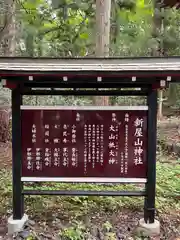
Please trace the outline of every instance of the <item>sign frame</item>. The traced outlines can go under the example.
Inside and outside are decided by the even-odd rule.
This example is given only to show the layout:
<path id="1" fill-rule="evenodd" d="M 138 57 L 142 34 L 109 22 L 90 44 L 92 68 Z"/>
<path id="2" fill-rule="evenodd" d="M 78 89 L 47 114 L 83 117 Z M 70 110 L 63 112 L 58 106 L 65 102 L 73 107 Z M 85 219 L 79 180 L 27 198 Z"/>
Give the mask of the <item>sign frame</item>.
<path id="1" fill-rule="evenodd" d="M 155 219 L 155 200 L 156 178 L 156 146 L 157 124 L 157 89 L 160 88 L 162 79 L 166 79 L 166 83 L 179 81 L 178 76 L 180 75 L 179 68 L 173 66 L 179 64 L 179 58 L 164 59 L 154 58 L 114 59 L 75 59 L 69 60 L 65 59 L 61 59 L 62 64 L 60 64 L 58 59 L 8 58 L 0 58 L 0 75 L 3 86 L 12 89 L 12 148 L 13 196 L 13 219 L 18 220 L 22 219 L 24 212 L 24 195 L 50 195 L 83 196 L 133 196 L 144 197 L 144 219 L 146 223 L 154 223 Z M 143 96 L 147 97 L 148 114 L 148 128 L 147 169 L 147 180 L 144 191 L 102 191 L 58 190 L 54 191 L 50 190 L 28 190 L 24 189 L 24 181 L 21 180 L 22 174 L 21 170 L 22 164 L 21 141 L 21 115 L 22 97 L 25 95 L 39 95 L 86 96 Z M 67 61 L 73 61 L 72 65 L 75 64 L 75 68 L 71 66 L 68 68 Z M 90 69 L 87 65 L 89 60 L 92 64 Z M 32 69 L 32 62 L 36 63 Z M 53 64 L 49 67 L 48 61 Z M 141 64 L 146 62 L 146 66 Z M 59 66 L 54 68 L 54 64 Z M 157 69 L 157 61 L 159 65 Z"/>
<path id="2" fill-rule="evenodd" d="M 12 90 L 12 135 L 13 157 L 13 219 L 21 219 L 24 213 L 24 195 L 51 195 L 92 196 L 145 196 L 144 211 L 144 218 L 146 222 L 153 223 L 155 218 L 155 205 L 156 165 L 156 129 L 157 121 L 156 117 L 157 109 L 157 90 L 149 88 L 147 97 L 148 115 L 148 145 L 147 162 L 148 166 L 147 173 L 147 181 L 143 183 L 145 183 L 145 190 L 143 191 L 95 191 L 65 190 L 61 191 L 41 190 L 23 190 L 23 184 L 24 180 L 29 180 L 21 178 L 22 157 L 21 150 L 21 117 L 22 95 L 21 89 L 18 87 Z M 131 91 L 132 96 L 139 93 Z M 123 91 L 119 91 L 119 95 L 122 96 L 123 95 Z M 136 183 L 132 178 L 132 182 L 127 183 Z"/>

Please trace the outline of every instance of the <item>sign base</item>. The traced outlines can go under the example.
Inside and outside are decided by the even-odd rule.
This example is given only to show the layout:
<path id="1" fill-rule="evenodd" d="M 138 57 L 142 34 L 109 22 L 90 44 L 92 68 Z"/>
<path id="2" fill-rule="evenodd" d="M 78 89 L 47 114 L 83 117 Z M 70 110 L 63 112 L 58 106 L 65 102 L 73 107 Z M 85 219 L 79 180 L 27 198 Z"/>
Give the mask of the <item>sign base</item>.
<path id="1" fill-rule="evenodd" d="M 138 234 L 138 236 L 150 236 L 148 237 L 159 236 L 160 234 L 160 222 L 158 220 L 154 220 L 154 223 L 146 223 L 144 219 L 140 219 L 139 221 L 139 225 L 136 230 L 136 234 Z"/>
<path id="2" fill-rule="evenodd" d="M 8 233 L 9 235 L 13 235 L 13 234 L 18 232 L 21 231 L 24 225 L 27 221 L 28 219 L 28 217 L 25 213 L 23 217 L 21 218 L 23 219 L 13 219 L 13 216 L 9 217 L 8 222 Z"/>

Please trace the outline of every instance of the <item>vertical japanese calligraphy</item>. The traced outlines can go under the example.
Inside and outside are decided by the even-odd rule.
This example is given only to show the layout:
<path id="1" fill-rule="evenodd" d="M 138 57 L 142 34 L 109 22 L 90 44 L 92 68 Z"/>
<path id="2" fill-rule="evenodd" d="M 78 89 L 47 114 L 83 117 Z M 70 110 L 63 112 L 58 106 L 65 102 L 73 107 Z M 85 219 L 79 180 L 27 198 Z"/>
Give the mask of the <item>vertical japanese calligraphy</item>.
<path id="1" fill-rule="evenodd" d="M 142 178 L 146 177 L 147 133 L 147 109 L 122 109 L 119 107 L 113 109 L 96 109 L 92 110 L 79 107 L 73 110 L 61 108 L 57 109 L 37 109 L 32 107 L 32 109 L 22 109 L 22 132 L 26 134 L 22 134 L 22 151 L 23 159 L 22 170 L 23 176 L 31 177 L 35 176 L 56 177 L 107 177 Z"/>
<path id="2" fill-rule="evenodd" d="M 27 148 L 26 153 L 26 158 L 27 166 L 26 166 L 28 170 L 32 170 L 33 168 L 33 164 L 32 159 L 33 161 L 32 154 L 32 148 Z"/>
<path id="3" fill-rule="evenodd" d="M 36 148 L 36 156 L 35 154 L 36 158 L 36 163 L 35 161 L 36 165 L 36 169 L 38 170 L 42 170 L 42 158 L 41 149 L 40 148 Z"/>
<path id="4" fill-rule="evenodd" d="M 129 146 L 128 146 L 129 130 L 129 114 L 127 113 L 125 113 L 125 120 L 124 118 L 125 124 L 125 134 L 124 138 L 125 136 L 125 140 L 124 143 L 125 141 L 124 154 L 124 173 L 127 174 L 128 170 L 128 159 L 129 157 L 128 152 L 129 152 L 128 150 Z"/>
<path id="5" fill-rule="evenodd" d="M 100 125 L 96 125 L 96 141 L 95 139 L 96 145 L 96 161 L 97 163 L 100 162 L 100 145 L 101 147 L 100 142 Z M 103 152 L 102 154 L 102 159 L 103 157 Z"/>
<path id="6" fill-rule="evenodd" d="M 36 143 L 36 125 L 34 123 L 32 126 L 32 143 Z"/>
<path id="7" fill-rule="evenodd" d="M 91 133 L 91 126 L 89 123 L 88 128 L 88 161 L 90 164 L 92 159 L 91 158 L 91 145 L 92 147 L 91 140 L 92 142 Z"/>
<path id="8" fill-rule="evenodd" d="M 87 130 L 87 126 L 85 123 L 84 128 L 84 173 L 87 173 L 87 163 L 88 157 L 87 142 L 87 135 L 88 137 Z"/>
<path id="9" fill-rule="evenodd" d="M 100 126 L 100 164 L 103 165 L 104 159 L 104 126 L 102 123 Z"/>
<path id="10" fill-rule="evenodd" d="M 45 151 L 44 158 L 44 162 L 45 166 L 49 166 L 47 167 L 51 166 L 51 148 L 47 148 L 46 146 Z"/>
<path id="11" fill-rule="evenodd" d="M 136 138 L 134 142 L 134 164 L 136 165 L 143 164 L 143 156 L 142 158 L 143 151 L 143 147 L 142 149 L 143 143 L 143 119 L 141 118 L 136 118 L 134 122 L 135 130 L 134 135 Z"/>
<path id="12" fill-rule="evenodd" d="M 54 148 L 53 155 L 54 162 L 53 160 L 53 162 L 54 166 L 59 167 L 60 165 L 60 148 Z"/>
<path id="13" fill-rule="evenodd" d="M 112 121 L 110 126 L 109 127 L 109 145 L 108 143 L 109 151 L 109 161 L 108 159 L 109 164 L 118 164 L 118 137 L 119 127 L 117 122 L 116 113 L 112 113 Z"/>

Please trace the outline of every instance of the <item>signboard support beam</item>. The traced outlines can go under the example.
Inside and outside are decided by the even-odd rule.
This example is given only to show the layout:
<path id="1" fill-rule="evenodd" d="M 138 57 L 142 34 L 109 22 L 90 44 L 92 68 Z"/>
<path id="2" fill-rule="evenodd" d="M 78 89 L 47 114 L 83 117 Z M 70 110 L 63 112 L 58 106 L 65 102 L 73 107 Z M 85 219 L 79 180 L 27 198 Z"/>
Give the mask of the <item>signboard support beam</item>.
<path id="1" fill-rule="evenodd" d="M 155 90 L 151 89 L 147 97 L 148 113 L 148 145 L 147 149 L 148 153 L 147 158 L 148 163 L 147 176 L 146 191 L 144 215 L 144 219 L 146 223 L 154 223 L 155 217 L 155 195 L 156 175 L 156 142 L 157 122 L 157 90 Z"/>
<path id="2" fill-rule="evenodd" d="M 25 195 L 48 195 L 73 196 L 132 196 L 136 197 L 145 196 L 145 192 L 143 191 L 92 191 L 74 190 L 24 190 L 23 193 Z"/>
<path id="3" fill-rule="evenodd" d="M 19 220 L 23 218 L 24 212 L 24 197 L 22 193 L 23 189 L 23 182 L 21 182 L 21 173 L 22 169 L 21 168 L 22 160 L 21 139 L 21 112 L 20 107 L 22 104 L 22 95 L 20 94 L 20 90 L 18 86 L 17 88 L 13 89 L 12 92 L 12 154 L 13 164 L 12 168 L 13 180 L 13 219 L 15 220 Z"/>

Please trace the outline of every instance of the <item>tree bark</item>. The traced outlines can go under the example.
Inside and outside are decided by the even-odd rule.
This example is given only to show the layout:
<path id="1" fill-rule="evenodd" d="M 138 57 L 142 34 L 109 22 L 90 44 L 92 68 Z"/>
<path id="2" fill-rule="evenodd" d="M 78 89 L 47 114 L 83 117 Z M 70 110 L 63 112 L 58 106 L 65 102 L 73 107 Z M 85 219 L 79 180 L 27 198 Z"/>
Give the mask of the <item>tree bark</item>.
<path id="1" fill-rule="evenodd" d="M 110 24 L 111 6 L 111 0 L 96 0 L 96 56 L 99 57 L 108 57 L 109 55 L 109 48 L 110 30 Z"/>
<path id="2" fill-rule="evenodd" d="M 178 96 L 177 92 L 178 94 L 177 85 L 176 83 L 172 83 L 169 85 L 168 94 L 168 102 L 170 106 L 175 105 L 175 104 L 177 100 Z"/>
<path id="3" fill-rule="evenodd" d="M 16 23 L 15 14 L 16 4 L 15 0 L 5 0 L 3 3 L 4 7 L 2 8 L 4 9 L 3 16 L 3 27 L 0 33 L 1 50 L 1 54 L 4 56 L 13 56 L 15 55 L 16 45 Z"/>
<path id="4" fill-rule="evenodd" d="M 16 24 L 15 13 L 16 7 L 15 0 L 4 0 L 2 3 L 2 11 L 1 16 L 2 18 L 0 34 L 1 51 L 1 55 L 4 56 L 10 57 L 15 56 L 16 46 Z M 1 141 L 5 142 L 9 140 L 9 132 L 10 110 L 10 106 L 5 106 L 3 103 L 1 107 L 0 105 L 0 141 Z M 0 100 L 3 100 L 2 96 L 1 98 L 0 96 Z"/>
<path id="5" fill-rule="evenodd" d="M 160 39 L 161 31 L 162 33 L 164 28 L 163 21 L 161 14 L 163 10 L 160 7 L 160 2 L 159 0 L 155 0 L 154 9 L 153 26 L 152 32 L 152 36 L 157 39 L 159 39 Z M 164 55 L 164 48 L 163 41 L 160 41 L 158 40 L 156 45 L 152 50 L 152 56 L 157 57 L 165 56 Z M 163 118 L 163 90 L 159 90 L 158 92 L 159 96 L 158 107 L 158 118 L 159 120 Z"/>
<path id="6" fill-rule="evenodd" d="M 109 52 L 110 34 L 110 27 L 111 7 L 111 0 L 96 0 L 96 47 L 95 51 L 96 57 L 100 58 L 107 57 L 109 56 Z M 109 105 L 109 97 L 107 96 L 97 96 L 99 97 L 94 97 L 93 101 L 95 105 Z"/>
<path id="7" fill-rule="evenodd" d="M 162 120 L 163 116 L 162 110 L 163 106 L 163 90 L 159 90 L 159 94 L 158 109 L 158 120 Z"/>

